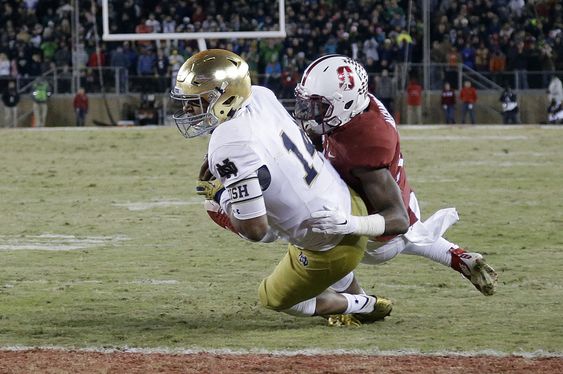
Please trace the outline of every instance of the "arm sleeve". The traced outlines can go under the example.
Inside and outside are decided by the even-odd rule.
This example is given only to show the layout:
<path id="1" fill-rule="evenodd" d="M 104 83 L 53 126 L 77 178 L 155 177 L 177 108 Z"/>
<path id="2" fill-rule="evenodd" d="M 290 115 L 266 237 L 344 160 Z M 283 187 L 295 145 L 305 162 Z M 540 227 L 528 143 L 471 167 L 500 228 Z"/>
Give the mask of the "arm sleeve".
<path id="1" fill-rule="evenodd" d="M 265 204 L 257 175 L 257 170 L 264 164 L 258 154 L 249 147 L 247 143 L 232 144 L 224 145 L 211 151 L 209 155 L 209 167 L 212 174 L 221 181 L 228 193 L 224 193 L 221 197 L 221 206 L 227 212 L 232 213 L 238 219 L 244 220 L 258 217 L 266 214 L 266 209 Z"/>
<path id="2" fill-rule="evenodd" d="M 235 217 L 240 220 L 244 220 L 266 215 L 266 208 L 258 178 L 255 172 L 248 177 L 237 182 L 231 185 L 227 188 L 229 194 L 232 212 Z"/>

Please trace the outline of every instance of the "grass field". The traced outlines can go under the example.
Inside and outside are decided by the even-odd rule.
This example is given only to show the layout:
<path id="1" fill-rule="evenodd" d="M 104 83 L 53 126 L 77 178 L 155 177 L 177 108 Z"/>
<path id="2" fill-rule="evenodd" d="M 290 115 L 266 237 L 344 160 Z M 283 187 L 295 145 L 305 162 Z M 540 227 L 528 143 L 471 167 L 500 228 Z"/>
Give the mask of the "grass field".
<path id="1" fill-rule="evenodd" d="M 365 288 L 395 300 L 394 313 L 384 322 L 358 328 L 327 328 L 321 318 L 296 318 L 262 309 L 257 303 L 257 286 L 284 254 L 284 244 L 264 245 L 250 244 L 215 226 L 203 211 L 193 186 L 208 139 L 184 140 L 174 128 L 69 131 L 60 128 L 49 131 L 17 130 L 0 133 L 0 347 L 19 346 L 186 348 L 249 350 L 411 350 L 423 352 L 450 351 L 472 352 L 488 350 L 505 353 L 544 351 L 563 355 L 563 133 L 563 128 L 513 127 L 455 128 L 404 128 L 400 130 L 409 178 L 418 195 L 424 219 L 440 208 L 456 206 L 462 220 L 447 233 L 447 238 L 470 250 L 482 252 L 499 273 L 499 291 L 494 297 L 484 297 L 452 270 L 420 258 L 403 255 L 380 267 L 361 265 L 357 272 Z"/>

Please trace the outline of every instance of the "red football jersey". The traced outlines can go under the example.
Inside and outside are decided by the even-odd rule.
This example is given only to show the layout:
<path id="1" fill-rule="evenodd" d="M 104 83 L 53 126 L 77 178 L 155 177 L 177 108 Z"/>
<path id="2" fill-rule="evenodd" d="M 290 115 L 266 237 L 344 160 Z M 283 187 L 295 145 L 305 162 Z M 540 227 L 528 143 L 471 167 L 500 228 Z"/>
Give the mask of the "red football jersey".
<path id="1" fill-rule="evenodd" d="M 416 215 L 410 210 L 409 205 L 411 189 L 408 183 L 406 173 L 403 165 L 404 161 L 400 149 L 400 138 L 394 120 L 380 101 L 370 95 L 371 99 L 368 109 L 355 117 L 345 125 L 336 129 L 324 137 L 323 147 L 325 156 L 331 163 L 350 187 L 354 189 L 362 198 L 366 204 L 369 214 L 376 214 L 374 210 L 366 196 L 359 179 L 352 175 L 351 170 L 360 167 L 377 169 L 387 168 L 398 184 L 401 191 L 404 204 L 408 212 L 411 225 L 417 221 Z"/>

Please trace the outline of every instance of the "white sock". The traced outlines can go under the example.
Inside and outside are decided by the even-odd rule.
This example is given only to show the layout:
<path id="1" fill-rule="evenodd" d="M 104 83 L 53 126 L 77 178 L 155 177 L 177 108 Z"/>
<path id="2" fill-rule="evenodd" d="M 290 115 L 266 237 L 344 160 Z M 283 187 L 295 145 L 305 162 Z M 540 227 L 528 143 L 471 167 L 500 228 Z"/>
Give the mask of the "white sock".
<path id="1" fill-rule="evenodd" d="M 313 299 L 306 300 L 295 305 L 290 308 L 282 311 L 285 313 L 295 316 L 304 317 L 308 316 L 312 316 L 315 314 L 316 304 L 316 298 L 311 298 Z"/>
<path id="2" fill-rule="evenodd" d="M 376 303 L 376 298 L 372 296 L 366 295 L 355 295 L 344 293 L 340 293 L 346 298 L 348 302 L 348 306 L 346 310 L 345 310 L 343 314 L 362 313 L 369 313 L 373 311 Z"/>
<path id="3" fill-rule="evenodd" d="M 351 284 L 354 278 L 354 274 L 352 271 L 329 287 L 332 289 L 336 292 L 341 293 L 347 289 Z"/>
<path id="4" fill-rule="evenodd" d="M 451 266 L 451 254 L 449 253 L 449 249 L 458 246 L 454 244 L 441 237 L 431 245 L 427 246 L 418 246 L 411 243 L 408 243 L 403 251 L 406 254 L 422 256 L 446 266 Z"/>

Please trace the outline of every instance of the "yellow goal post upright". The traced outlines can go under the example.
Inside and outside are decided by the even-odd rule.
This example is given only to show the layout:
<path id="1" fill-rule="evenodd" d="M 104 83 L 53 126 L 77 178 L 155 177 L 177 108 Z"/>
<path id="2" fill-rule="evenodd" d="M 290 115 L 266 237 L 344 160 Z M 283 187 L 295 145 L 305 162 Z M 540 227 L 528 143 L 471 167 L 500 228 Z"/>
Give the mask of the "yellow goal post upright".
<path id="1" fill-rule="evenodd" d="M 171 40 L 198 40 L 198 47 L 200 51 L 207 49 L 205 39 L 237 39 L 282 38 L 286 38 L 285 21 L 285 0 L 277 0 L 278 4 L 278 20 L 279 30 L 265 31 L 237 31 L 215 32 L 167 33 L 134 33 L 114 34 L 110 33 L 109 4 L 110 0 L 102 0 L 102 11 L 103 33 L 102 39 L 106 41 L 148 41 Z"/>

